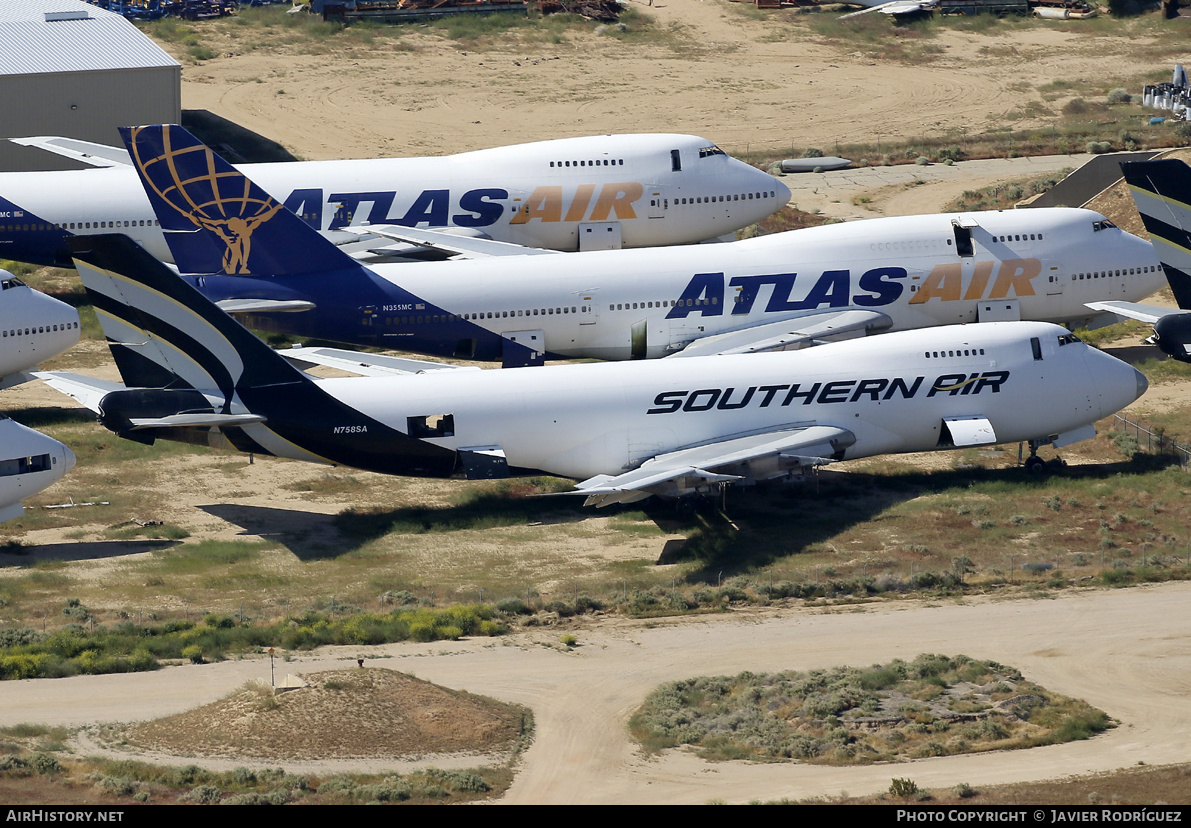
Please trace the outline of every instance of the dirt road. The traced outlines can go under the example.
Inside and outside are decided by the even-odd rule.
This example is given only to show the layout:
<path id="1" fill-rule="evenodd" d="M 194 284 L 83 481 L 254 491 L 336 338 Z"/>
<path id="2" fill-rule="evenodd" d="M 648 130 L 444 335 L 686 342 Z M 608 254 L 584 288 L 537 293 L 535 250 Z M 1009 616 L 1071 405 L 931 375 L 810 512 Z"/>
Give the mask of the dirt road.
<path id="1" fill-rule="evenodd" d="M 427 645 L 407 644 L 326 652 L 278 667 L 279 672 L 339 667 L 359 654 L 378 666 L 410 672 L 424 679 L 526 705 L 535 711 L 536 737 L 505 800 L 511 803 L 692 803 L 867 793 L 886 789 L 892 776 L 907 777 L 928 788 L 1046 779 L 1131 766 L 1187 761 L 1186 734 L 1191 728 L 1191 699 L 1186 690 L 1191 670 L 1191 583 L 1126 590 L 1068 593 L 1052 600 L 968 600 L 936 606 L 915 602 L 864 609 L 744 614 L 658 622 L 607 621 L 578 632 L 579 647 L 567 653 L 547 629 L 496 641 L 489 639 Z M 961 653 L 1018 667 L 1031 680 L 1104 709 L 1121 724 L 1090 741 L 1029 750 L 923 760 L 906 765 L 839 768 L 779 764 L 707 763 L 679 751 L 654 759 L 638 754 L 624 724 L 645 695 L 661 682 L 696 675 L 869 664 L 924 652 Z M 267 659 L 171 668 L 154 673 L 4 683 L 0 725 L 32 720 L 67 725 L 157 717 L 209 702 L 251 679 L 268 677 Z"/>

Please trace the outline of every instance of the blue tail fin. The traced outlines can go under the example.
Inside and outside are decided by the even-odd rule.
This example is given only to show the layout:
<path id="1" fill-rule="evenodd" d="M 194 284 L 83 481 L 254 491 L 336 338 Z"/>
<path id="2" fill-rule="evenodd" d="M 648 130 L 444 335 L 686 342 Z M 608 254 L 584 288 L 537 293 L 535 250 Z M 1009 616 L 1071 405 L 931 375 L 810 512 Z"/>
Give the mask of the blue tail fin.
<path id="1" fill-rule="evenodd" d="M 1141 162 L 1121 163 L 1124 176 L 1180 308 L 1191 309 L 1191 167 L 1179 160 L 1167 159 Z"/>
<path id="2" fill-rule="evenodd" d="M 177 266 L 183 273 L 286 276 L 355 267 L 359 265 L 179 125 L 156 125 L 120 129 L 122 136 L 165 235 Z"/>

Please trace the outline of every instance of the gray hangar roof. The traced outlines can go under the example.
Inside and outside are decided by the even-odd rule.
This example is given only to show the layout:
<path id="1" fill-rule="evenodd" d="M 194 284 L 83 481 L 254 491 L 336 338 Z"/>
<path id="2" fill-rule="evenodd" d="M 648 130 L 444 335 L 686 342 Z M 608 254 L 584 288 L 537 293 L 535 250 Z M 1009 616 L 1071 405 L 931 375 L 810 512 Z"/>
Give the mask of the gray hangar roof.
<path id="1" fill-rule="evenodd" d="M 123 17 L 77 0 L 1 0 L 0 12 L 0 76 L 140 68 L 177 67 L 178 63 Z"/>

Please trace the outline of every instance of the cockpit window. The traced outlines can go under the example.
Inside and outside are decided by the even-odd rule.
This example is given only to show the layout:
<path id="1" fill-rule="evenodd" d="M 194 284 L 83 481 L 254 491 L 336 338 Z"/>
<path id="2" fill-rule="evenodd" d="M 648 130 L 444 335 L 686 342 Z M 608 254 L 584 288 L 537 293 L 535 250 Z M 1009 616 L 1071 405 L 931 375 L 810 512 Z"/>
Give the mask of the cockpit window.
<path id="1" fill-rule="evenodd" d="M 24 283 L 14 276 L 13 277 L 0 281 L 0 290 L 5 290 L 16 287 L 25 286 Z"/>
<path id="2" fill-rule="evenodd" d="M 725 155 L 724 151 L 714 145 L 706 147 L 700 148 L 699 153 L 699 158 L 703 158 L 716 155 Z"/>
<path id="3" fill-rule="evenodd" d="M 1073 334 L 1068 334 L 1057 337 L 1060 347 L 1068 344 L 1072 344 L 1082 342 L 1079 338 Z"/>
<path id="4" fill-rule="evenodd" d="M 1115 229 L 1116 225 L 1109 220 L 1106 219 L 1093 222 L 1093 227 L 1095 233 L 1105 229 Z"/>

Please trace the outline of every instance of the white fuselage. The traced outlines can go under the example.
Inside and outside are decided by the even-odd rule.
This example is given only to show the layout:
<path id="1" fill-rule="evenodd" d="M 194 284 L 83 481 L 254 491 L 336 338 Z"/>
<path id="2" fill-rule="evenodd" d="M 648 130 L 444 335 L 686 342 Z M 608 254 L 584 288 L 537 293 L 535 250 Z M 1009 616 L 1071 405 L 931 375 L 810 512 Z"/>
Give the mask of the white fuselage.
<path id="1" fill-rule="evenodd" d="M 393 224 L 419 228 L 443 229 L 533 247 L 562 250 L 683 244 L 717 238 L 768 216 L 789 201 L 789 190 L 777 179 L 727 155 L 705 139 L 687 135 L 643 134 L 582 137 L 495 148 L 440 157 L 249 164 L 239 168 L 273 197 L 339 244 L 359 239 L 339 230 L 350 225 Z M 61 236 L 124 232 L 165 262 L 173 260 L 132 166 L 66 172 L 0 173 L 0 258 L 44 264 L 69 264 L 61 247 Z"/>
<path id="2" fill-rule="evenodd" d="M 557 356 L 617 359 L 663 357 L 702 337 L 850 307 L 878 311 L 889 317 L 895 330 L 977 321 L 1046 320 L 1078 328 L 1106 317 L 1087 308 L 1084 303 L 1108 299 L 1139 300 L 1164 287 L 1164 278 L 1151 244 L 1116 228 L 1092 211 L 1066 207 L 877 219 L 822 226 L 713 246 L 578 253 L 566 256 L 525 256 L 454 262 L 371 266 L 374 273 L 442 314 L 401 303 L 359 309 L 365 335 L 345 339 L 429 353 L 435 325 L 441 325 L 444 345 L 466 335 L 462 321 L 499 335 L 529 331 L 543 334 L 546 352 Z M 305 314 L 291 314 L 285 321 L 301 336 Z M 318 330 L 305 335 L 335 338 L 333 330 Z"/>
<path id="3" fill-rule="evenodd" d="M 20 501 L 45 489 L 65 475 L 75 465 L 75 456 L 71 450 L 57 440 L 26 427 L 0 414 L 0 521 L 10 520 L 24 514 Z"/>
<path id="4" fill-rule="evenodd" d="M 81 333 L 78 311 L 67 304 L 26 286 L 6 271 L 0 271 L 0 387 L 6 387 L 13 376 L 63 353 L 79 341 Z"/>
<path id="5" fill-rule="evenodd" d="M 857 437 L 846 458 L 951 447 L 943 432 L 944 418 L 977 417 L 989 420 L 997 442 L 1035 439 L 1080 429 L 1132 402 L 1145 388 L 1135 369 L 1068 336 L 1063 328 L 1041 323 L 1004 323 L 904 332 L 795 352 L 628 363 L 587 364 L 506 371 L 443 371 L 397 378 L 347 378 L 319 380 L 318 385 L 332 396 L 399 431 L 406 431 L 409 419 L 451 415 L 454 435 L 427 440 L 448 449 L 486 447 L 502 449 L 510 466 L 581 479 L 602 474 L 619 474 L 668 451 L 786 427 L 824 425 L 845 428 Z M 271 440 L 282 456 L 317 459 Z M 244 429 L 259 438 L 269 423 Z M 1030 338 L 1039 340 L 1036 356 Z"/>

